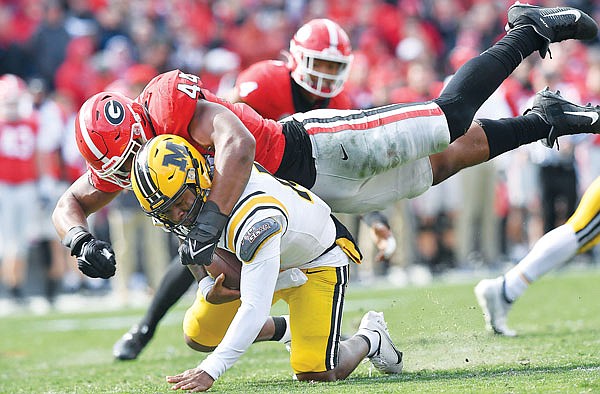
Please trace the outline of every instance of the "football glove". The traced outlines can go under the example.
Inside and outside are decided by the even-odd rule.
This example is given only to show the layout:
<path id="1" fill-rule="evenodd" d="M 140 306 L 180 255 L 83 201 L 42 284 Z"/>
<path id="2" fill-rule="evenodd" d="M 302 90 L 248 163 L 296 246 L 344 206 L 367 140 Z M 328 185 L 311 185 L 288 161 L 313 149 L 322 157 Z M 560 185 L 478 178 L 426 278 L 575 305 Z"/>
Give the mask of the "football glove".
<path id="1" fill-rule="evenodd" d="M 194 225 L 187 236 L 184 242 L 180 245 L 179 250 L 181 261 L 184 265 L 194 264 L 209 265 L 212 261 L 212 256 L 216 248 L 222 232 L 228 220 L 228 216 L 221 213 L 217 205 L 211 201 L 207 201 L 199 212 Z"/>
<path id="2" fill-rule="evenodd" d="M 77 226 L 70 229 L 63 240 L 63 244 L 71 249 L 71 255 L 76 256 L 79 270 L 91 278 L 100 278 L 107 279 L 115 275 L 116 269 L 116 262 L 114 252 L 109 243 L 95 238 L 84 227 Z"/>
<path id="3" fill-rule="evenodd" d="M 180 258 L 181 263 L 184 265 L 210 265 L 212 258 L 212 252 L 210 258 L 208 262 L 203 262 L 200 256 L 202 256 L 201 244 L 196 241 L 192 239 L 186 238 L 179 246 L 178 251 Z"/>

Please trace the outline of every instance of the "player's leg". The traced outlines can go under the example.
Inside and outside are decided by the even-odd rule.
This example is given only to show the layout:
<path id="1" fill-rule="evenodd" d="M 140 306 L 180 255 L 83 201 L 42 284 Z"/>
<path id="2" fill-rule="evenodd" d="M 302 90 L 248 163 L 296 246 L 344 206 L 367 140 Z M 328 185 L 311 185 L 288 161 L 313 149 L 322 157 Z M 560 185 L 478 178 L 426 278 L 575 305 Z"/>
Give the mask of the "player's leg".
<path id="1" fill-rule="evenodd" d="M 439 97 L 433 101 L 439 105 L 447 119 L 452 143 L 446 151 L 431 156 L 435 185 L 464 168 L 477 164 L 520 146 L 546 137 L 552 145 L 557 135 L 585 132 L 599 132 L 600 122 L 579 123 L 581 116 L 565 115 L 566 112 L 587 112 L 586 108 L 570 103 L 551 92 L 538 92 L 533 108 L 527 115 L 511 119 L 471 121 L 476 111 L 482 104 L 514 70 L 524 58 L 538 49 L 544 57 L 549 42 L 556 42 L 571 38 L 590 39 L 597 35 L 597 25 L 590 17 L 580 11 L 569 8 L 547 8 L 524 5 L 514 5 L 509 9 L 508 16 L 510 31 L 501 40 L 480 55 L 470 60 L 459 69 Z M 596 114 L 600 111 L 594 108 Z"/>
<path id="2" fill-rule="evenodd" d="M 508 10 L 508 25 L 510 29 L 506 35 L 490 48 L 478 56 L 470 60 L 460 67 L 438 98 L 434 100 L 441 108 L 447 119 L 452 142 L 463 135 L 470 126 L 476 112 L 487 99 L 516 68 L 522 60 L 535 51 L 539 51 L 544 57 L 549 43 L 562 41 L 568 39 L 592 39 L 596 37 L 598 29 L 596 22 L 583 12 L 572 8 L 548 8 L 514 4 Z"/>
<path id="3" fill-rule="evenodd" d="M 583 196 L 577 210 L 565 224 L 549 232 L 537 241 L 532 249 L 517 265 L 512 268 L 502 277 L 493 279 L 483 280 L 477 285 L 475 290 L 478 300 L 484 311 L 487 328 L 499 334 L 507 335 L 513 332 L 506 325 L 506 319 L 511 303 L 517 300 L 527 289 L 530 284 L 552 270 L 571 260 L 576 254 L 585 252 L 600 242 L 600 188 L 600 176 L 592 183 Z"/>
<path id="4" fill-rule="evenodd" d="M 368 348 L 366 340 L 359 338 L 351 339 L 354 345 L 353 349 L 357 354 L 351 359 L 346 356 L 346 364 L 351 364 L 349 369 L 339 365 L 338 361 L 342 359 L 340 343 L 342 314 L 344 297 L 349 276 L 349 265 L 339 267 L 320 267 L 313 269 L 303 270 L 308 278 L 307 282 L 302 286 L 277 292 L 276 296 L 280 297 L 288 303 L 290 311 L 290 328 L 292 333 L 290 362 L 298 380 L 332 381 L 345 378 L 349 373 L 345 369 L 353 370 L 367 354 Z M 338 252 L 336 248 L 327 254 Z M 340 375 L 336 374 L 336 369 L 340 369 Z M 339 259 L 346 257 L 338 255 Z"/>
<path id="5" fill-rule="evenodd" d="M 437 184 L 463 169 L 483 162 L 523 145 L 540 140 L 545 140 L 549 146 L 553 145 L 558 136 L 583 133 L 600 133 L 600 106 L 582 106 L 570 102 L 554 92 L 547 90 L 542 90 L 536 94 L 531 108 L 522 116 L 497 120 L 479 119 L 473 122 L 465 135 L 452 142 L 446 150 L 430 156 L 433 175 L 433 184 Z"/>
<path id="6" fill-rule="evenodd" d="M 374 363 L 386 357 L 387 365 L 394 365 L 396 373 L 401 371 L 396 368 L 401 364 L 401 353 L 396 350 L 389 336 L 382 314 L 370 312 L 366 315 L 357 334 L 344 341 L 340 341 L 343 302 L 348 278 L 349 268 L 347 265 L 342 267 L 321 267 L 305 270 L 308 280 L 303 286 L 278 292 L 290 307 L 290 321 L 292 334 L 291 351 L 291 364 L 298 380 L 332 381 L 346 378 L 365 357 L 370 357 Z"/>
<path id="7" fill-rule="evenodd" d="M 210 352 L 214 350 L 223 338 L 229 326 L 241 304 L 240 299 L 230 302 L 216 305 L 208 303 L 203 297 L 200 289 L 199 289 L 195 300 L 191 307 L 186 311 L 183 324 L 184 337 L 187 344 L 190 348 L 200 352 Z M 285 343 L 290 342 L 289 316 L 270 316 L 263 326 L 254 342 L 267 341 L 275 341 Z"/>
<path id="8" fill-rule="evenodd" d="M 171 262 L 160 284 L 144 317 L 117 341 L 113 347 L 113 354 L 115 358 L 122 360 L 130 360 L 136 358 L 152 338 L 158 324 L 170 308 L 181 298 L 194 282 L 194 277 L 187 267 L 181 264 L 178 255 Z"/>

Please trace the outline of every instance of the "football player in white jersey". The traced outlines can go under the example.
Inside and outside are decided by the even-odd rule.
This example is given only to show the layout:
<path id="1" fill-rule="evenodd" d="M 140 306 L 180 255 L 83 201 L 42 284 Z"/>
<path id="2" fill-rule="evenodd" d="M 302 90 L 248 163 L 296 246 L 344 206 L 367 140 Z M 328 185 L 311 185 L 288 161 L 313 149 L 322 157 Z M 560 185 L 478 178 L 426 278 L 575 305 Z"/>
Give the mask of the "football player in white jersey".
<path id="1" fill-rule="evenodd" d="M 203 299 L 202 288 L 210 282 L 203 267 L 183 258 L 200 281 L 200 289 L 194 303 L 187 312 L 184 321 L 184 332 L 187 344 L 193 349 L 205 351 L 217 345 L 213 352 L 197 367 L 167 378 L 173 389 L 206 391 L 245 351 L 256 338 L 268 316 L 271 304 L 282 298 L 290 307 L 291 346 L 291 366 L 299 380 L 331 381 L 346 378 L 365 357 L 369 357 L 374 365 L 383 373 L 400 373 L 402 369 L 402 353 L 397 350 L 392 342 L 382 313 L 368 312 L 363 318 L 358 332 L 346 341 L 340 341 L 342 312 L 350 262 L 359 263 L 361 256 L 348 231 L 332 216 L 329 206 L 308 190 L 294 183 L 276 178 L 258 164 L 254 164 L 248 184 L 229 215 L 222 218 L 224 231 L 219 241 L 219 247 L 233 252 L 242 263 L 240 282 L 240 300 L 218 305 L 210 305 Z M 132 187 L 144 211 L 182 239 L 183 244 L 195 242 L 191 235 L 198 212 L 205 208 L 212 183 L 211 170 L 204 156 L 182 137 L 171 135 L 162 135 L 152 139 L 142 147 L 136 157 L 132 173 Z M 275 291 L 279 271 L 297 267 L 307 279 L 303 285 Z"/>
<path id="2" fill-rule="evenodd" d="M 485 279 L 479 282 L 475 288 L 476 297 L 483 311 L 487 330 L 499 335 L 510 336 L 516 336 L 516 331 L 507 326 L 507 316 L 514 302 L 519 299 L 531 284 L 552 270 L 559 267 L 568 262 L 577 255 L 587 252 L 600 242 L 600 177 L 597 177 L 584 194 L 575 212 L 563 225 L 559 226 L 547 233 L 536 242 L 531 250 L 522 260 L 503 275 L 493 279 Z"/>

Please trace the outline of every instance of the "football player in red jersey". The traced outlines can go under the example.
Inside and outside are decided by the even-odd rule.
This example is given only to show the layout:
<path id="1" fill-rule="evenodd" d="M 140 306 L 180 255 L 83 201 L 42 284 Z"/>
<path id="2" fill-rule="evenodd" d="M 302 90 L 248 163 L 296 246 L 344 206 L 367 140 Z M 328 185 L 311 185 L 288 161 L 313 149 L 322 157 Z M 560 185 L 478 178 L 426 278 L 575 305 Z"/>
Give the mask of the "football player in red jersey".
<path id="1" fill-rule="evenodd" d="M 296 32 L 291 41 L 287 61 L 265 60 L 252 65 L 238 75 L 234 89 L 228 100 L 232 102 L 243 102 L 249 105 L 263 117 L 278 120 L 295 113 L 324 108 L 341 109 L 351 109 L 351 97 L 342 89 L 348 78 L 353 57 L 350 41 L 347 35 L 339 25 L 328 19 L 314 19 L 304 25 Z"/>
<path id="2" fill-rule="evenodd" d="M 13 300 L 23 305 L 26 299 L 23 290 L 26 272 L 26 254 L 30 243 L 35 235 L 33 226 L 36 221 L 36 210 L 38 199 L 36 184 L 40 176 L 39 166 L 40 160 L 38 145 L 39 124 L 37 115 L 33 110 L 32 99 L 23 80 L 14 74 L 5 74 L 0 77 L 0 195 L 2 199 L 0 206 L 0 267 L 2 271 L 1 279 Z"/>
<path id="3" fill-rule="evenodd" d="M 180 247 L 181 256 L 198 264 L 208 263 L 230 212 L 248 181 L 253 159 L 280 178 L 299 183 L 321 197 L 337 212 L 367 212 L 384 206 L 397 199 L 414 197 L 462 169 L 485 161 L 521 145 L 547 138 L 552 146 L 557 136 L 574 133 L 600 133 L 600 123 L 585 117 L 567 114 L 574 112 L 592 112 L 597 116 L 600 109 L 583 107 L 568 102 L 552 92 L 539 92 L 537 103 L 526 115 L 510 119 L 473 121 L 474 113 L 521 61 L 536 50 L 545 57 L 550 43 L 571 39 L 593 39 L 599 31 L 596 22 L 583 12 L 569 7 L 547 8 L 515 3 L 508 11 L 508 33 L 493 46 L 461 67 L 439 97 L 431 102 L 408 104 L 393 104 L 367 110 L 338 110 L 322 109 L 296 114 L 279 122 L 263 118 L 247 105 L 240 103 L 232 104 L 203 89 L 199 77 L 176 70 L 156 76 L 135 101 L 113 93 L 100 93 L 89 99 L 81 108 L 76 124 L 79 148 L 89 165 L 89 175 L 79 178 L 59 200 L 53 215 L 58 234 L 77 256 L 83 273 L 104 277 L 113 276 L 115 269 L 114 257 L 105 245 L 99 245 L 87 230 L 87 215 L 111 201 L 122 188 L 128 186 L 132 158 L 143 141 L 160 134 L 173 134 L 182 136 L 203 153 L 213 154 L 215 171 L 210 195 L 186 241 Z"/>
<path id="4" fill-rule="evenodd" d="M 351 109 L 351 101 L 343 87 L 348 78 L 350 65 L 352 61 L 351 45 L 348 36 L 338 24 L 328 19 L 314 19 L 299 28 L 291 40 L 287 63 L 271 60 L 258 62 L 239 74 L 230 102 L 243 102 L 249 105 L 263 117 L 277 120 L 292 114 L 321 108 L 344 109 Z M 175 262 L 164 276 L 156 293 L 144 317 L 117 341 L 112 350 L 116 359 L 125 360 L 135 359 L 152 337 L 159 322 L 170 307 L 181 297 L 194 281 L 193 276 L 185 266 Z M 381 246 L 379 256 L 390 256 L 396 243 L 385 217 L 380 212 L 373 212 L 363 216 L 366 223 L 372 226 L 373 232 L 377 237 L 376 243 Z"/>

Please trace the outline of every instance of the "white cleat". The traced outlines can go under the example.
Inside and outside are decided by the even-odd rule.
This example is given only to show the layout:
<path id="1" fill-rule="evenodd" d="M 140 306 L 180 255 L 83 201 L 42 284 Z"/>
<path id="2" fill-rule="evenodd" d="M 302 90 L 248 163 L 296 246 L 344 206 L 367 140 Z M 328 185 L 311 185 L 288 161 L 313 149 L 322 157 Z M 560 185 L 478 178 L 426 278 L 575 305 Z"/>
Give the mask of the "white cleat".
<path id="1" fill-rule="evenodd" d="M 504 278 L 500 277 L 493 279 L 485 279 L 480 281 L 476 286 L 474 290 L 478 302 L 483 311 L 486 324 L 486 329 L 496 334 L 511 337 L 516 336 L 516 332 L 507 326 L 507 315 L 512 305 L 511 303 L 507 302 L 503 294 Z"/>
<path id="2" fill-rule="evenodd" d="M 403 364 L 403 353 L 397 350 L 391 338 L 382 312 L 369 311 L 362 318 L 359 328 L 359 333 L 362 329 L 376 332 L 380 339 L 377 349 L 373 355 L 368 358 L 376 369 L 383 373 L 390 374 L 398 374 L 402 372 Z"/>

